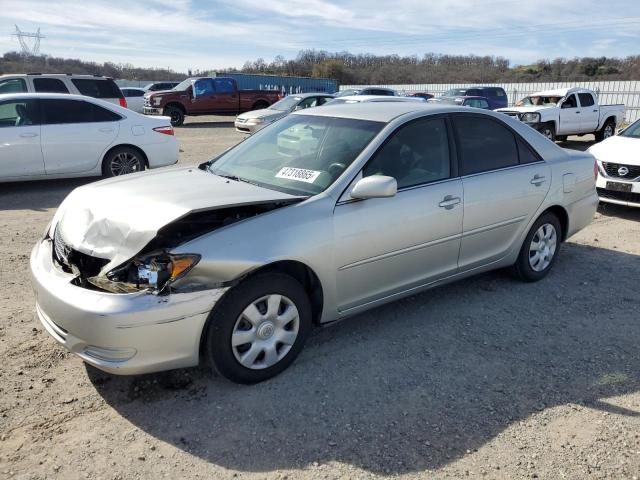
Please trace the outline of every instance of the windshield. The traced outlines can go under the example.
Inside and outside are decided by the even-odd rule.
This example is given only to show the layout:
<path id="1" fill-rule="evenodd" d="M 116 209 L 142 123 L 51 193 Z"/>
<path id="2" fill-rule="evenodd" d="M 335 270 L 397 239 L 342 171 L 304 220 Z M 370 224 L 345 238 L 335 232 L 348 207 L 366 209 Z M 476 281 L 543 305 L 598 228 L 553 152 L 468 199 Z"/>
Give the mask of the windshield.
<path id="1" fill-rule="evenodd" d="M 279 110 L 280 111 L 290 111 L 299 103 L 302 98 L 294 96 L 287 96 L 270 106 L 269 109 Z"/>
<path id="2" fill-rule="evenodd" d="M 466 92 L 466 89 L 450 89 L 443 94 L 444 97 L 464 96 Z"/>
<path id="3" fill-rule="evenodd" d="M 358 94 L 360 90 L 354 89 L 347 89 L 339 92 L 335 95 L 336 98 L 339 97 L 347 96 L 356 95 Z"/>
<path id="4" fill-rule="evenodd" d="M 625 129 L 621 134 L 620 132 L 620 136 L 636 138 L 640 138 L 640 119 Z"/>
<path id="5" fill-rule="evenodd" d="M 175 86 L 172 90 L 180 91 L 184 91 L 188 89 L 192 84 L 192 80 L 190 79 L 186 79 Z"/>
<path id="6" fill-rule="evenodd" d="M 524 98 L 517 103 L 516 106 L 554 106 L 560 101 L 562 97 L 558 96 L 545 96 L 533 95 Z"/>
<path id="7" fill-rule="evenodd" d="M 330 186 L 354 160 L 384 126 L 384 123 L 351 119 L 306 115 L 291 115 L 259 131 L 210 163 L 207 169 L 214 174 L 252 183 L 264 187 L 295 195 L 312 195 L 320 193 Z"/>

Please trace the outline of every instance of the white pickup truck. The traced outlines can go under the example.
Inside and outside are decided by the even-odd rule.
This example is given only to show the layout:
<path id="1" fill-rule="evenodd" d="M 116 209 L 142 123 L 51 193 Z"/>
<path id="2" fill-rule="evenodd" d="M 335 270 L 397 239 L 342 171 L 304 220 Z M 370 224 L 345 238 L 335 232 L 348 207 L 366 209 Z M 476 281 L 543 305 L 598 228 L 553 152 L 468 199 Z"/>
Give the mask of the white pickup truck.
<path id="1" fill-rule="evenodd" d="M 534 128 L 551 140 L 565 141 L 568 135 L 577 135 L 594 134 L 597 141 L 601 141 L 614 135 L 617 127 L 623 122 L 625 108 L 623 104 L 607 105 L 598 105 L 597 95 L 592 91 L 582 88 L 565 88 L 534 93 L 522 99 L 513 107 L 501 108 L 496 111 L 515 117 Z"/>

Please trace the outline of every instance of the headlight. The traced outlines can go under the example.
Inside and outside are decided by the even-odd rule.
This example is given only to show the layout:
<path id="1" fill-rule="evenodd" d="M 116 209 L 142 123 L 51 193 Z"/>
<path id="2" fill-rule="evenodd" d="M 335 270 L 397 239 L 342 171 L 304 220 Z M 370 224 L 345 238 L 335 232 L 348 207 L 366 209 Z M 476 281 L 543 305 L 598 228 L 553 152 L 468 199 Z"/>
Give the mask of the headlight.
<path id="1" fill-rule="evenodd" d="M 253 124 L 260 124 L 265 123 L 265 120 L 261 118 L 249 118 L 246 123 Z"/>
<path id="2" fill-rule="evenodd" d="M 145 290 L 149 290 L 153 293 L 160 293 L 177 280 L 185 276 L 199 261 L 202 256 L 195 254 L 186 254 L 174 255 L 157 251 L 136 258 L 124 265 L 115 269 L 103 276 L 89 277 L 89 282 L 103 289 L 116 293 L 127 293 Z"/>
<path id="3" fill-rule="evenodd" d="M 535 112 L 529 112 L 531 113 L 526 113 L 522 114 L 520 120 L 526 123 L 539 123 L 540 121 L 540 114 Z"/>

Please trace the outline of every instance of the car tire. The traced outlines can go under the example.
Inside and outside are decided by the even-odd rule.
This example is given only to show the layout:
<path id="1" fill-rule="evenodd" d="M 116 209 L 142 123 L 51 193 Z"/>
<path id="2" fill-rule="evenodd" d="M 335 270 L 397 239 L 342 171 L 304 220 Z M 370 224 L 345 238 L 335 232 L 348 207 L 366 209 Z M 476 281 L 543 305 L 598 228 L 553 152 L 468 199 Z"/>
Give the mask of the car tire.
<path id="1" fill-rule="evenodd" d="M 526 282 L 532 282 L 540 280 L 546 276 L 553 266 L 558 256 L 560 250 L 562 233 L 560 222 L 556 215 L 548 211 L 538 218 L 529 231 L 523 243 L 517 260 L 513 266 L 513 271 L 517 277 Z"/>
<path id="2" fill-rule="evenodd" d="M 250 277 L 229 290 L 210 314 L 205 340 L 205 351 L 208 362 L 222 376 L 234 382 L 244 384 L 254 384 L 275 376 L 287 368 L 300 353 L 312 328 L 312 319 L 311 305 L 307 294 L 301 284 L 288 275 L 280 273 L 266 273 Z"/>
<path id="3" fill-rule="evenodd" d="M 119 147 L 109 151 L 105 156 L 103 160 L 102 169 L 103 176 L 108 178 L 138 172 L 145 170 L 146 161 L 143 155 L 139 150 L 129 147 Z"/>
<path id="4" fill-rule="evenodd" d="M 556 136 L 555 127 L 553 123 L 546 123 L 542 125 L 541 125 L 539 129 L 540 133 L 551 141 L 555 141 L 556 140 Z"/>
<path id="5" fill-rule="evenodd" d="M 615 135 L 615 123 L 608 119 L 603 126 L 599 131 L 595 132 L 595 138 L 597 142 L 600 142 Z"/>
<path id="6" fill-rule="evenodd" d="M 566 135 L 561 135 L 563 136 L 556 136 L 556 140 L 560 142 L 566 142 L 568 138 Z"/>
<path id="7" fill-rule="evenodd" d="M 170 117 L 170 122 L 173 127 L 180 126 L 184 124 L 185 117 L 184 113 L 181 108 L 173 106 L 166 106 L 163 111 L 163 115 Z"/>

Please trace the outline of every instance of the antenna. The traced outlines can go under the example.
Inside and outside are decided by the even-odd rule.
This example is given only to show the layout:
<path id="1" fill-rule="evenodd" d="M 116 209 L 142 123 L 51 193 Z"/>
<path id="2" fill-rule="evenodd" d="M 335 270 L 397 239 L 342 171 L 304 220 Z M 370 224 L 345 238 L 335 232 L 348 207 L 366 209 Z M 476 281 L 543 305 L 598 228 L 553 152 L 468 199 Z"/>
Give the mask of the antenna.
<path id="1" fill-rule="evenodd" d="M 22 49 L 22 54 L 26 56 L 36 56 L 39 54 L 40 46 L 40 40 L 46 37 L 40 34 L 40 28 L 34 33 L 25 32 L 21 31 L 17 25 L 15 25 L 15 32 L 11 35 L 17 37 Z M 29 47 L 26 40 L 24 40 L 28 38 L 34 38 L 33 47 Z"/>

